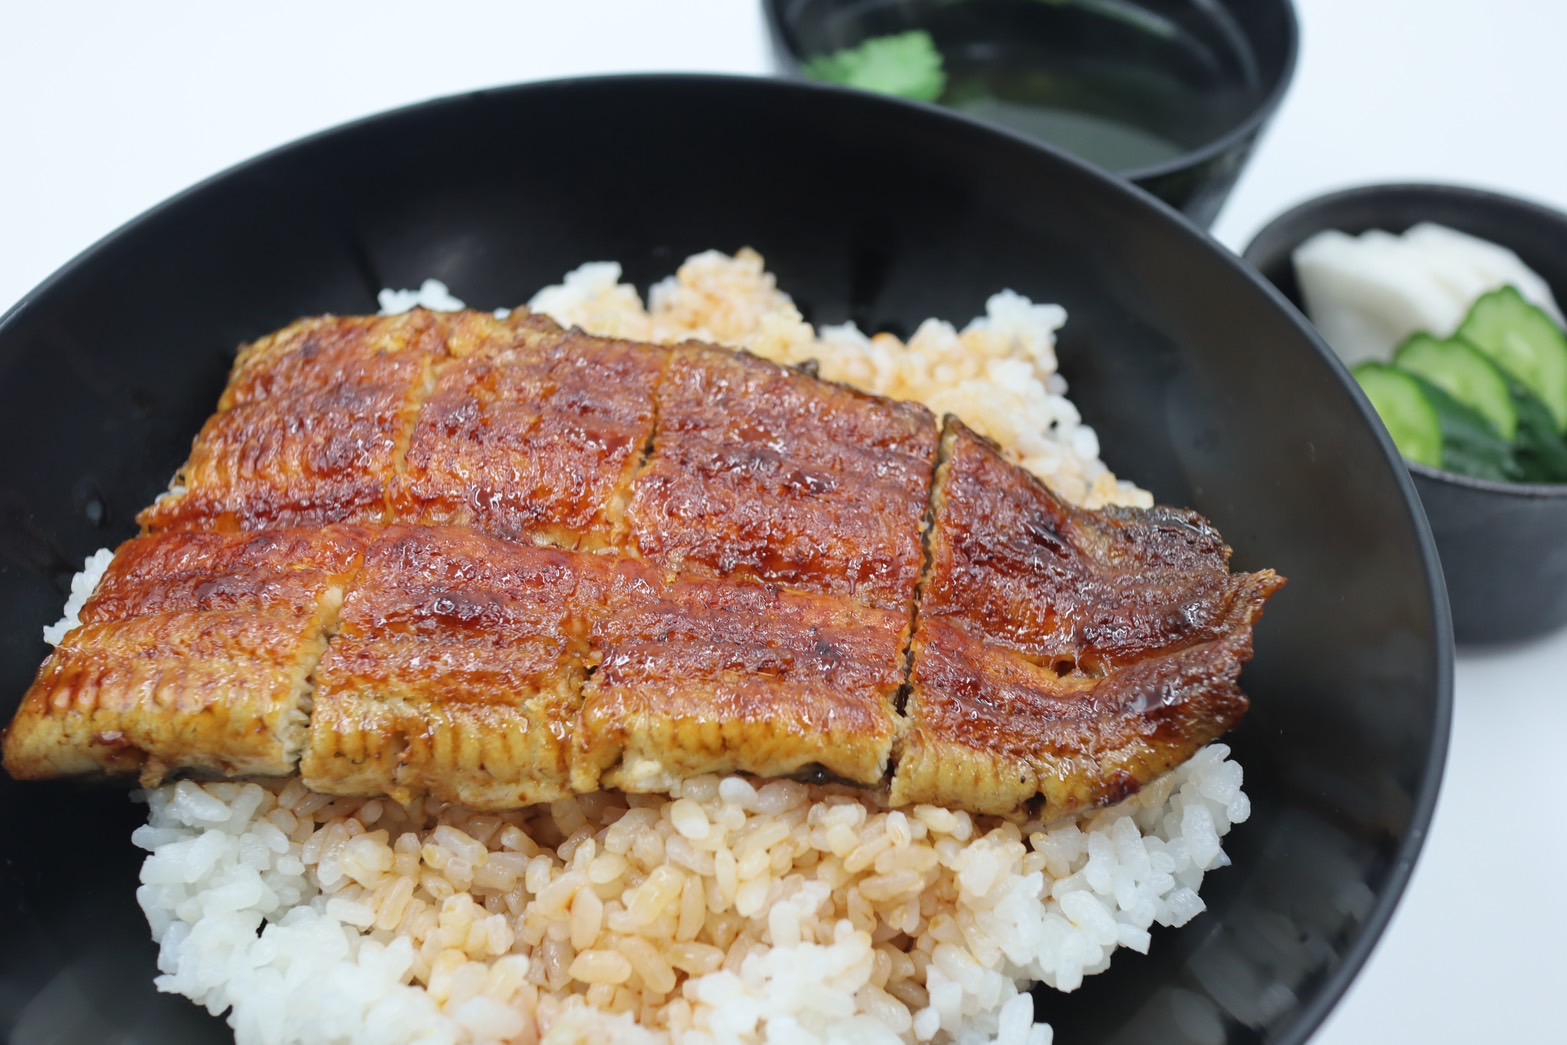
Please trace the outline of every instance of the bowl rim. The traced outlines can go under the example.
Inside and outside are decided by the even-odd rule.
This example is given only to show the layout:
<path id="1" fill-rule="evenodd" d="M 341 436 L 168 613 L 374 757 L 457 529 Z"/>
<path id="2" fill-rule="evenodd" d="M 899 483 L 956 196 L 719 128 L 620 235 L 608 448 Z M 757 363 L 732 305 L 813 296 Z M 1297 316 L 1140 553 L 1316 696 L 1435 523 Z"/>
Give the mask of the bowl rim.
<path id="1" fill-rule="evenodd" d="M 1552 222 L 1567 224 L 1567 212 L 1545 203 L 1523 196 L 1499 190 L 1457 182 L 1441 182 L 1417 180 L 1355 183 L 1302 199 L 1278 214 L 1255 232 L 1241 255 L 1244 260 L 1266 233 L 1319 209 L 1340 203 L 1396 193 L 1414 196 L 1450 196 L 1466 199 L 1475 205 L 1513 207 Z"/>
<path id="2" fill-rule="evenodd" d="M 1482 493 L 1544 501 L 1567 499 L 1567 481 L 1552 483 L 1528 482 L 1513 482 L 1473 477 L 1424 465 L 1414 461 L 1406 461 L 1407 468 L 1422 480 L 1441 483 Z"/>
<path id="3" fill-rule="evenodd" d="M 1168 205 L 1101 168 L 1034 139 L 944 108 L 833 85 L 763 76 L 705 73 L 629 73 L 545 79 L 459 92 L 388 109 L 324 128 L 261 152 L 198 181 L 126 221 L 79 252 L 0 315 L 0 346 L 20 317 L 33 308 L 54 287 L 71 279 L 115 242 L 231 176 L 254 171 L 277 159 L 368 127 L 392 124 L 412 113 L 457 107 L 485 99 L 507 100 L 590 89 L 648 90 L 663 87 L 755 92 L 760 95 L 815 92 L 837 104 L 923 110 L 923 119 L 969 129 L 963 133 L 999 136 L 1078 171 L 1131 206 L 1170 223 L 1169 233 L 1215 255 L 1214 260 L 1274 303 L 1283 319 L 1331 366 L 1378 443 L 1413 530 L 1432 614 L 1434 696 L 1433 730 L 1422 775 L 1411 801 L 1410 826 L 1386 871 L 1385 884 L 1338 963 L 1278 1029 L 1278 1040 L 1286 1045 L 1304 1045 L 1341 1000 L 1381 940 L 1406 891 L 1430 828 L 1445 773 L 1453 713 L 1454 642 L 1451 612 L 1434 538 L 1412 479 L 1389 436 L 1351 378 L 1314 329 L 1271 282 Z"/>
<path id="4" fill-rule="evenodd" d="M 1257 136 L 1277 111 L 1293 82 L 1298 64 L 1301 38 L 1299 17 L 1294 0 L 1270 0 L 1282 14 L 1285 39 L 1283 59 L 1273 83 L 1246 115 L 1219 134 L 1171 159 L 1149 165 L 1119 169 L 1096 167 L 1128 181 L 1149 180 L 1187 172 L 1229 152 Z M 815 83 L 803 73 L 800 53 L 780 9 L 783 0 L 762 0 L 766 23 L 775 54 L 786 55 L 788 60 L 782 72 L 785 78 Z M 907 100 L 911 104 L 955 112 L 937 102 L 918 102 Z M 989 127 L 1007 130 L 977 117 L 967 117 Z M 1029 138 L 1037 144 L 1043 139 Z"/>
<path id="5" fill-rule="evenodd" d="M 1357 184 L 1301 200 L 1273 218 L 1254 233 L 1239 257 L 1261 276 L 1259 247 L 1292 225 L 1302 223 L 1307 236 L 1331 227 L 1306 220 L 1339 206 L 1391 196 L 1456 200 L 1463 206 L 1496 208 L 1516 212 L 1521 219 L 1558 224 L 1567 233 L 1567 213 L 1532 199 L 1460 183 L 1414 181 Z M 1513 482 L 1472 477 L 1406 460 L 1407 469 L 1423 480 L 1506 497 L 1545 500 L 1567 498 L 1567 483 Z M 1309 322 L 1302 307 L 1289 302 L 1290 306 Z M 1301 236 L 1287 250 L 1291 251 L 1305 239 Z M 1343 365 L 1337 354 L 1330 351 L 1333 359 Z"/>

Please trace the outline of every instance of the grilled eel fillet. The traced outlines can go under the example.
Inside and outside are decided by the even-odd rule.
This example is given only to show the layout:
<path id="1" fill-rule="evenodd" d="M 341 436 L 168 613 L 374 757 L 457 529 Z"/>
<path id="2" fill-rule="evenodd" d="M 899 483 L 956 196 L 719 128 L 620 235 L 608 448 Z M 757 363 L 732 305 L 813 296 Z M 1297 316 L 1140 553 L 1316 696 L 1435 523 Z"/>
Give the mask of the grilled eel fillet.
<path id="1" fill-rule="evenodd" d="M 87 773 L 301 775 L 311 788 L 334 794 L 435 797 L 498 810 L 606 787 L 655 792 L 695 773 L 820 774 L 889 790 L 894 804 L 932 802 L 993 814 L 1040 806 L 1057 815 L 1122 799 L 1236 725 L 1248 705 L 1236 682 L 1265 602 L 1283 582 L 1273 571 L 1232 574 L 1221 537 L 1197 514 L 1168 509 L 1088 511 L 1070 507 L 959 422 L 725 349 L 692 343 L 666 348 L 566 332 L 541 316 L 416 312 L 403 316 L 305 319 L 244 349 L 173 490 L 141 515 L 142 535 L 122 545 L 75 628 L 43 664 L 4 738 L 4 766 L 17 779 Z"/>

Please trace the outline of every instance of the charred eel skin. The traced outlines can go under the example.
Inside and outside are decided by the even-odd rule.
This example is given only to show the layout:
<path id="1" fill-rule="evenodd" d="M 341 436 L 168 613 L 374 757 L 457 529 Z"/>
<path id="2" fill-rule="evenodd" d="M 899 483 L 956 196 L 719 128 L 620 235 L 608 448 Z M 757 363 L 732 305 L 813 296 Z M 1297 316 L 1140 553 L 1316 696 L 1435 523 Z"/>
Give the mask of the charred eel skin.
<path id="1" fill-rule="evenodd" d="M 409 799 L 425 793 L 481 809 L 506 809 L 606 787 L 660 792 L 682 777 L 715 772 L 820 776 L 887 789 L 893 804 L 933 803 L 985 813 L 1067 813 L 1120 800 L 1235 726 L 1248 706 L 1237 682 L 1265 603 L 1284 582 L 1274 572 L 1231 573 L 1229 548 L 1201 516 L 1173 509 L 1087 511 L 1067 504 L 958 421 L 712 345 L 658 346 L 591 337 L 538 316 L 415 312 L 404 316 L 307 318 L 245 348 L 171 492 L 141 514 L 142 535 L 122 545 L 75 628 L 45 662 L 4 738 L 5 769 L 19 779 L 88 774 L 300 775 L 317 791 Z"/>

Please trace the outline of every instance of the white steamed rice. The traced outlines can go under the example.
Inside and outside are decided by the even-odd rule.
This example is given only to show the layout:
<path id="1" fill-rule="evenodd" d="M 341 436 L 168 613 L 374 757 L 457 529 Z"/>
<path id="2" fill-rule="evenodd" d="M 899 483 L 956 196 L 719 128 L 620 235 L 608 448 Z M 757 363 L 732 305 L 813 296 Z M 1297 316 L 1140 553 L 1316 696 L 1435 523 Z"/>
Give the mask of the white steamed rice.
<path id="1" fill-rule="evenodd" d="M 80 626 L 79 614 L 98 584 L 113 557 L 113 551 L 107 548 L 100 548 L 86 558 L 83 569 L 72 577 L 70 594 L 62 612 L 61 620 L 43 628 L 43 638 L 51 645 L 58 645 L 68 632 Z"/>
<path id="2" fill-rule="evenodd" d="M 1051 1041 L 1049 1027 L 1033 1024 L 1032 981 L 1070 992 L 1122 947 L 1146 953 L 1153 924 L 1179 926 L 1204 910 L 1198 891 L 1206 871 L 1227 864 L 1219 840 L 1250 812 L 1237 765 L 1215 744 L 1129 801 L 1079 822 L 1021 825 L 928 806 L 893 811 L 849 790 L 709 777 L 684 782 L 672 797 L 594 794 L 506 815 L 311 794 L 301 784 L 177 783 L 148 793 L 151 815 L 134 840 L 149 851 L 138 896 L 160 946 L 158 986 L 228 1015 L 240 1043 L 629 1041 L 770 1042 L 990 1041 L 1034 1045 Z"/>
<path id="3" fill-rule="evenodd" d="M 684 782 L 672 796 L 587 795 L 506 815 L 313 794 L 296 780 L 268 784 L 179 782 L 145 793 L 150 818 L 133 839 L 148 852 L 138 896 L 160 948 L 158 985 L 226 1016 L 241 1044 L 416 1042 L 926 1042 L 1050 1043 L 1050 1027 L 1034 1023 L 1030 983 L 1070 992 L 1122 947 L 1147 952 L 1152 925 L 1181 926 L 1204 909 L 1198 891 L 1206 871 L 1227 865 L 1220 839 L 1250 813 L 1239 766 L 1216 744 L 1120 805 L 1073 822 L 1020 824 L 927 806 L 890 811 L 877 797 L 843 788 L 708 777 Z M 846 326 L 811 329 L 753 252 L 697 254 L 643 300 L 613 263 L 586 264 L 535 296 L 528 306 L 594 333 L 666 342 L 699 337 L 790 363 L 818 360 L 822 376 L 957 414 L 1068 499 L 1087 506 L 1151 503 L 1147 494 L 1110 474 L 1056 371 L 1054 336 L 1066 314 L 1004 290 L 964 330 L 930 319 L 906 342 Z M 430 279 L 415 291 L 382 291 L 382 312 L 464 307 L 441 283 Z M 63 638 L 110 560 L 106 549 L 90 557 L 48 642 Z"/>

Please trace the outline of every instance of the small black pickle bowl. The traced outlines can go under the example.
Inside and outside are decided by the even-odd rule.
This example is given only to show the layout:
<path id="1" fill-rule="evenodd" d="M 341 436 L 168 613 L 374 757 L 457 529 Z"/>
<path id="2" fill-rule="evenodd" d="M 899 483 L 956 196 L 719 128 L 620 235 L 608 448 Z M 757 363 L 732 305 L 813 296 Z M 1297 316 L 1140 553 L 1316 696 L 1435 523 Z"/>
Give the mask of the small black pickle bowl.
<path id="1" fill-rule="evenodd" d="M 918 30 L 927 32 L 943 58 L 948 80 L 936 103 L 1071 153 L 1116 174 L 1174 207 L 1200 228 L 1211 227 L 1292 82 L 1300 34 L 1293 4 L 1285 0 L 763 0 L 777 70 L 784 76 L 809 78 L 803 66 L 815 58 L 860 45 L 870 38 Z"/>
<path id="2" fill-rule="evenodd" d="M 1456 638 L 1463 643 L 1495 643 L 1536 637 L 1567 625 L 1567 484 L 1512 483 L 1472 478 L 1412 463 L 1407 463 L 1437 544 L 1450 599 Z M 1255 236 L 1242 257 L 1298 306 L 1301 300 L 1291 255 L 1312 234 L 1332 228 L 1354 235 L 1375 228 L 1398 234 L 1423 220 L 1441 224 L 1509 248 L 1548 283 L 1559 300 L 1567 300 L 1567 214 L 1524 200 L 1470 188 L 1446 185 L 1400 184 L 1354 188 L 1306 201 L 1272 221 Z"/>

